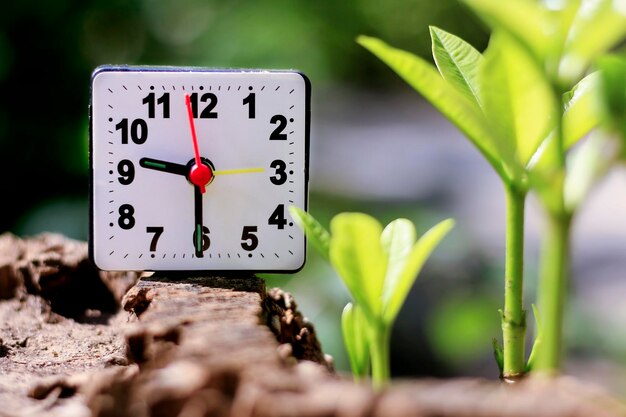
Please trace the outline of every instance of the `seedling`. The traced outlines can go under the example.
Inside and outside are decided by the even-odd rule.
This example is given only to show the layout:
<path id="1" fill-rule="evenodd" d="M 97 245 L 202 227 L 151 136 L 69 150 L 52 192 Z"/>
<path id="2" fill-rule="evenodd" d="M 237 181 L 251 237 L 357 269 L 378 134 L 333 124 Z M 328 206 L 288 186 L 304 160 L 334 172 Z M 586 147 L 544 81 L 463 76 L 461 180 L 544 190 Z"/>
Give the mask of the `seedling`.
<path id="1" fill-rule="evenodd" d="M 501 313 L 504 351 L 497 353 L 503 374 L 508 378 L 523 374 L 525 370 L 525 346 L 526 316 L 523 303 L 524 211 L 528 185 L 526 166 L 547 133 L 551 111 L 543 100 L 550 97 L 545 83 L 538 82 L 536 91 L 527 87 L 541 80 L 536 71 L 526 72 L 522 81 L 514 74 L 518 69 L 514 63 L 518 50 L 504 51 L 499 48 L 485 57 L 463 40 L 436 27 L 432 27 L 433 53 L 437 67 L 412 54 L 392 47 L 380 40 L 363 36 L 358 39 L 359 43 L 376 55 L 426 98 L 470 140 L 490 164 L 502 180 L 506 196 L 506 236 L 504 309 Z M 518 120 L 524 118 L 536 118 L 538 127 L 531 132 L 517 130 Z M 527 102 L 528 107 L 519 106 L 515 99 Z M 517 108 L 527 109 L 529 114 L 520 114 Z M 501 91 L 505 94 L 495 94 Z"/>
<path id="2" fill-rule="evenodd" d="M 414 282 L 431 253 L 454 225 L 453 219 L 443 220 L 417 239 L 415 225 L 408 219 L 397 219 L 389 223 L 385 228 L 372 216 L 362 213 L 351 212 L 338 214 L 330 221 L 330 232 L 325 229 L 313 216 L 299 208 L 292 206 L 288 209 L 296 223 L 303 229 L 310 243 L 332 266 L 344 283 L 352 298 L 352 302 L 345 307 L 342 317 L 342 331 L 354 378 L 359 380 L 367 376 L 370 370 L 373 384 L 377 388 L 383 387 L 390 379 L 390 367 L 389 348 L 392 326 Z"/>
<path id="3" fill-rule="evenodd" d="M 531 187 L 538 195 L 544 209 L 545 223 L 539 271 L 538 309 L 542 319 L 542 345 L 538 353 L 535 369 L 551 373 L 559 371 L 562 355 L 562 325 L 570 259 L 569 244 L 571 227 L 574 216 L 591 187 L 613 162 L 614 156 L 600 153 L 604 140 L 602 130 L 594 131 L 591 136 L 577 153 L 568 152 L 569 148 L 599 124 L 602 114 L 596 103 L 600 93 L 597 73 L 593 72 L 596 60 L 623 40 L 626 34 L 626 17 L 615 2 L 608 0 L 594 2 L 574 1 L 561 2 L 556 9 L 552 3 L 517 0 L 503 2 L 496 0 L 464 0 L 492 29 L 496 36 L 507 37 L 525 51 L 550 87 L 554 119 L 548 136 L 543 140 L 540 153 L 529 167 Z M 565 105 L 568 101 L 577 107 Z"/>
<path id="4" fill-rule="evenodd" d="M 568 2 L 561 10 L 554 10 L 543 4 L 521 0 L 502 2 L 498 0 L 465 0 L 493 29 L 489 46 L 483 55 L 463 40 L 436 27 L 431 27 L 433 55 L 437 68 L 425 60 L 410 53 L 390 46 L 381 40 L 364 36 L 358 37 L 358 42 L 383 61 L 445 116 L 470 140 L 501 178 L 506 194 L 506 230 L 504 308 L 502 312 L 503 350 L 496 343 L 496 356 L 504 378 L 519 378 L 533 365 L 542 370 L 557 370 L 560 362 L 562 315 L 568 259 L 569 230 L 574 211 L 601 170 L 589 168 L 589 155 L 598 154 L 598 141 L 590 140 L 580 149 L 567 177 L 565 160 L 569 149 L 598 125 L 600 115 L 595 101 L 598 91 L 596 74 L 587 72 L 593 59 L 617 43 L 626 32 L 626 18 L 615 11 L 611 1 L 599 1 L 596 8 L 583 7 L 579 1 Z M 523 303 L 524 249 L 524 209 L 526 197 L 531 190 L 538 194 L 546 212 L 545 243 L 543 247 L 538 309 L 544 324 L 527 364 L 525 358 L 526 314 Z M 581 182 L 588 185 L 582 189 L 577 186 Z"/>

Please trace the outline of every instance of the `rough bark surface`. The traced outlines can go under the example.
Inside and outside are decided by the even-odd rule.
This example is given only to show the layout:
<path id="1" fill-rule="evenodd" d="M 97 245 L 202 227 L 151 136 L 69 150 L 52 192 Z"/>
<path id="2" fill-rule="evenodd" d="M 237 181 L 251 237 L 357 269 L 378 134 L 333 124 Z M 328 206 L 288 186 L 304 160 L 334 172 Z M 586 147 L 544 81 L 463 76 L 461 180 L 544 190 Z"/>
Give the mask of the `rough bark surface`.
<path id="1" fill-rule="evenodd" d="M 24 239 L 6 234 L 0 236 L 0 416 L 82 417 L 207 416 L 520 416 L 626 416 L 623 402 L 600 389 L 571 378 L 530 378 L 514 385 L 472 378 L 396 380 L 382 392 L 375 392 L 366 385 L 355 385 L 349 378 L 334 371 L 331 358 L 324 354 L 313 327 L 298 310 L 294 297 L 277 288 L 266 290 L 262 280 L 253 276 L 209 277 L 152 276 L 136 273 L 102 273 L 88 263 L 86 244 L 50 234 Z"/>

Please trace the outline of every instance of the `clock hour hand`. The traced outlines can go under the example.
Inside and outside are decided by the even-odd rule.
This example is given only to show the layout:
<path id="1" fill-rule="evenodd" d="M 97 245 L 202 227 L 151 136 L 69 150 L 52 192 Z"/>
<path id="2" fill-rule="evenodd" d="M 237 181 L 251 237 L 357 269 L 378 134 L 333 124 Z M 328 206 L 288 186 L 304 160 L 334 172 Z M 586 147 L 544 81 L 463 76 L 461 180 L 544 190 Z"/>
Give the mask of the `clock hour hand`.
<path id="1" fill-rule="evenodd" d="M 189 173 L 189 168 L 185 165 L 145 157 L 140 159 L 139 163 L 141 167 L 185 176 Z"/>
<path id="2" fill-rule="evenodd" d="M 204 244 L 204 235 L 205 229 L 203 225 L 203 221 L 202 217 L 203 211 L 203 194 L 199 186 L 194 186 L 194 214 L 195 222 L 194 221 L 195 229 L 193 236 L 194 236 L 194 240 L 195 256 L 199 258 L 203 258 Z"/>

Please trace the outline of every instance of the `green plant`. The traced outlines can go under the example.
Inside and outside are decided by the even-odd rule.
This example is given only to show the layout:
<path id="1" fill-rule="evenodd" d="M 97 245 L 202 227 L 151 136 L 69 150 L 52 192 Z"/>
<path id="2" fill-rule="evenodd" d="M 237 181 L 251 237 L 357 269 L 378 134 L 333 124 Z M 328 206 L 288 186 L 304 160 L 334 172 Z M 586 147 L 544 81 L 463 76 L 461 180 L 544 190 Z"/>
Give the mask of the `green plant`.
<path id="1" fill-rule="evenodd" d="M 436 27 L 430 27 L 435 65 L 409 52 L 397 49 L 376 38 L 360 36 L 357 41 L 383 61 L 445 116 L 472 142 L 501 178 L 506 194 L 506 230 L 504 308 L 501 312 L 503 346 L 494 345 L 503 378 L 519 378 L 530 369 L 557 370 L 560 362 L 562 316 L 569 254 L 568 245 L 572 216 L 592 184 L 610 163 L 611 159 L 596 158 L 603 140 L 589 140 L 574 153 L 569 150 L 598 125 L 601 115 L 596 102 L 598 91 L 597 74 L 589 71 L 593 60 L 620 40 L 626 32 L 625 17 L 614 10 L 611 2 L 600 0 L 593 8 L 576 1 L 565 2 L 562 9 L 526 0 L 465 0 L 467 4 L 492 28 L 490 43 L 483 55 L 463 40 Z M 532 190 L 538 194 L 546 213 L 546 225 L 540 272 L 539 307 L 543 325 L 538 331 L 529 360 L 525 362 L 526 315 L 523 304 L 524 250 L 524 210 L 526 195 Z M 566 177 L 566 158 L 573 153 Z"/>
<path id="2" fill-rule="evenodd" d="M 418 239 L 414 224 L 407 219 L 395 219 L 384 228 L 374 217 L 363 213 L 349 212 L 338 214 L 331 219 L 329 232 L 310 214 L 292 205 L 289 210 L 294 220 L 305 232 L 310 243 L 332 266 L 344 283 L 352 298 L 352 302 L 345 307 L 342 316 L 342 331 L 353 374 L 357 380 L 367 377 L 370 371 L 374 386 L 380 388 L 390 379 L 389 346 L 392 326 L 416 278 L 430 255 L 454 224 L 453 219 L 447 219 L 434 226 Z"/>
<path id="3" fill-rule="evenodd" d="M 489 26 L 496 36 L 505 36 L 524 50 L 543 75 L 551 90 L 554 119 L 549 134 L 542 142 L 542 151 L 535 164 L 531 166 L 529 179 L 532 187 L 539 197 L 545 213 L 545 224 L 539 271 L 538 309 L 542 319 L 542 342 L 533 369 L 551 373 L 558 371 L 561 366 L 563 314 L 568 283 L 570 257 L 569 246 L 572 221 L 592 185 L 611 165 L 614 159 L 612 155 L 602 155 L 600 149 L 605 141 L 604 131 L 595 130 L 578 152 L 568 152 L 571 145 L 597 125 L 603 116 L 597 104 L 599 94 L 598 77 L 595 66 L 599 58 L 621 42 L 626 34 L 626 16 L 615 2 L 608 0 L 590 2 L 574 0 L 562 2 L 556 7 L 552 4 L 522 0 L 513 0 L 505 3 L 494 0 L 464 0 Z M 578 103 L 578 110 L 572 111 L 567 101 Z"/>

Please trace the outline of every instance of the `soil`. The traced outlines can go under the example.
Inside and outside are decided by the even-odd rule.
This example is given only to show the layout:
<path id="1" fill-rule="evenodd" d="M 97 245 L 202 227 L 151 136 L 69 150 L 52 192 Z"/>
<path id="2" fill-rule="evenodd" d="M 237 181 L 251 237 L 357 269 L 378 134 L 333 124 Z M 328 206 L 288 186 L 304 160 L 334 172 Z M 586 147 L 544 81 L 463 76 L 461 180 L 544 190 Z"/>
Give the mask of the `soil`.
<path id="1" fill-rule="evenodd" d="M 6 233 L 0 236 L 0 416 L 82 417 L 205 416 L 474 416 L 626 416 L 626 405 L 600 388 L 567 376 L 527 378 L 513 385 L 476 378 L 394 380 L 385 390 L 373 391 L 367 383 L 355 384 L 350 377 L 334 370 L 331 357 L 324 353 L 313 326 L 299 310 L 294 297 L 278 288 L 266 289 L 263 281 L 255 276 L 196 277 L 139 273 L 107 273 L 94 269 L 87 259 L 87 244 L 51 233 L 23 239 Z"/>

